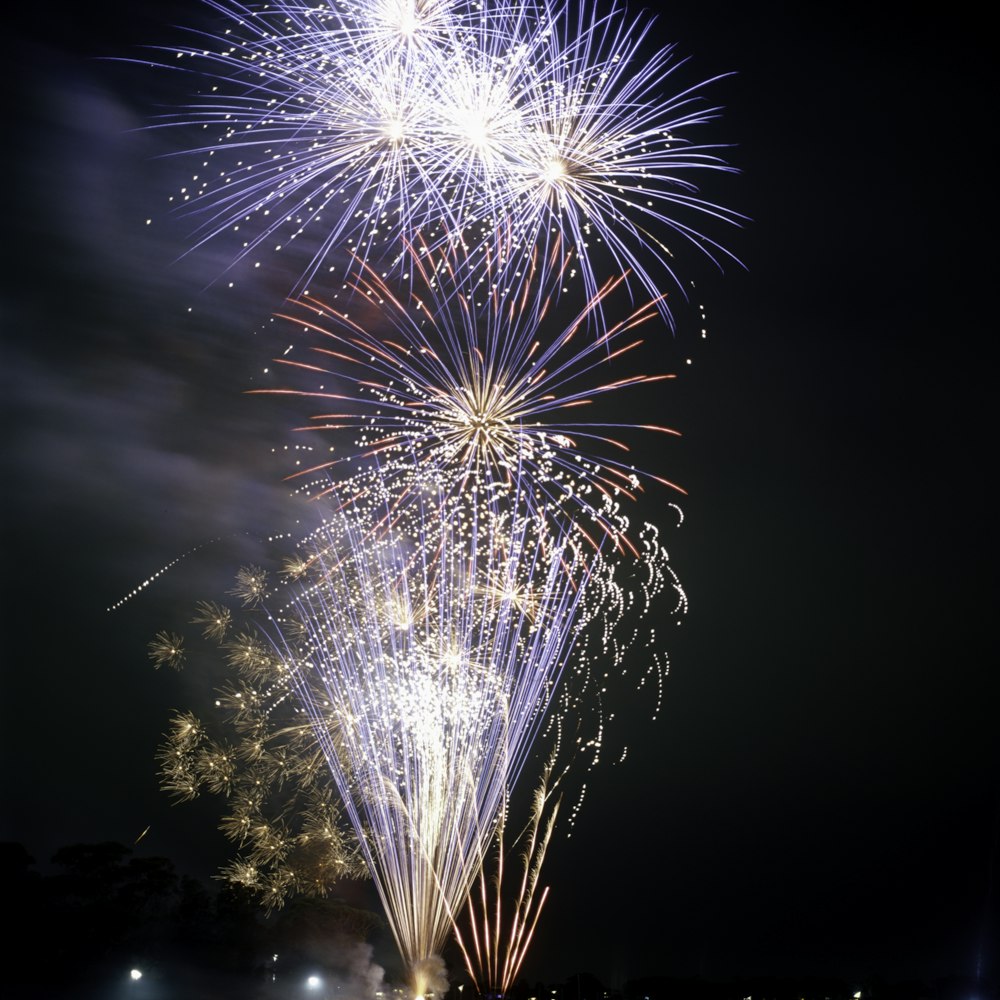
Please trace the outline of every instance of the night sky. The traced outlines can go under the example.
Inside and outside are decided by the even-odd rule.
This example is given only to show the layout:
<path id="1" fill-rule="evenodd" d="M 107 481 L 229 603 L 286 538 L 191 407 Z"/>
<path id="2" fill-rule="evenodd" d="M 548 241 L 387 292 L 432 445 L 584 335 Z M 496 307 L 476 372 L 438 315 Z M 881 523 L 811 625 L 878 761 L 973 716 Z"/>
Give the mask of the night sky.
<path id="1" fill-rule="evenodd" d="M 714 231 L 747 265 L 719 271 L 688 253 L 683 266 L 707 311 L 707 341 L 694 308 L 678 308 L 678 332 L 653 331 L 646 358 L 681 377 L 641 403 L 685 436 L 640 446 L 635 462 L 685 486 L 684 523 L 675 531 L 667 493 L 646 492 L 638 516 L 659 522 L 692 607 L 681 629 L 664 631 L 671 667 L 659 720 L 643 698 L 625 695 L 608 743 L 630 749 L 620 767 L 613 752 L 594 774 L 573 837 L 557 836 L 545 867 L 552 895 L 525 971 L 531 979 L 591 971 L 611 985 L 642 975 L 975 976 L 998 977 L 996 863 L 1000 802 L 995 635 L 993 345 L 989 164 L 992 122 L 981 26 L 959 4 L 921 21 L 912 7 L 727 4 L 679 5 L 660 14 L 657 40 L 677 42 L 686 83 L 735 70 L 709 92 L 727 111 L 712 131 L 742 175 L 713 180 L 710 193 L 754 220 L 742 230 Z M 229 857 L 214 803 L 173 807 L 157 787 L 154 753 L 172 709 L 204 706 L 212 678 L 152 670 L 145 645 L 157 630 L 184 625 L 196 600 L 221 595 L 237 567 L 260 556 L 263 535 L 292 527 L 284 475 L 302 407 L 246 395 L 283 342 L 266 320 L 290 288 L 289 259 L 271 256 L 257 273 L 225 270 L 232 254 L 223 241 L 187 254 L 191 221 L 171 214 L 167 200 L 190 174 L 179 133 L 142 127 L 189 95 L 180 77 L 98 57 L 143 57 L 139 46 L 180 40 L 175 24 L 207 24 L 205 8 L 178 0 L 120 20 L 86 5 L 46 4 L 15 26 L 13 100 L 6 105 L 8 180 L 3 275 L 5 477 L 2 839 L 21 840 L 41 862 L 63 843 L 135 839 L 150 825 L 141 849 L 201 875 Z M 194 549 L 165 576 L 113 614 L 105 610 L 156 570 Z"/>

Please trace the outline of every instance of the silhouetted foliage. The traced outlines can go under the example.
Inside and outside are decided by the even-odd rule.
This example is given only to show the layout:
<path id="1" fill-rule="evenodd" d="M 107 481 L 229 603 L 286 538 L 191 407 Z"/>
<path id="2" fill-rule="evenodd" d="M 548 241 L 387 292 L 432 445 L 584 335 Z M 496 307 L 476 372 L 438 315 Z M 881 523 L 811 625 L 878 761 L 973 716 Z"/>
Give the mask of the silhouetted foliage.
<path id="1" fill-rule="evenodd" d="M 313 959 L 331 951 L 331 941 L 360 941 L 381 924 L 380 917 L 333 900 L 299 900 L 278 918 L 268 920 L 253 894 L 227 883 L 212 892 L 196 879 L 178 876 L 171 861 L 160 857 L 132 857 L 129 847 L 110 842 L 97 844 L 75 844 L 60 848 L 51 859 L 55 871 L 46 877 L 34 870 L 35 860 L 21 844 L 0 843 L 0 869 L 16 919 L 4 938 L 16 960 L 8 964 L 7 979 L 23 985 L 22 996 L 32 995 L 44 969 L 45 997 L 98 995 L 103 985 L 127 977 L 129 968 L 202 970 L 204 976 L 250 977 L 277 951 L 299 952 Z"/>

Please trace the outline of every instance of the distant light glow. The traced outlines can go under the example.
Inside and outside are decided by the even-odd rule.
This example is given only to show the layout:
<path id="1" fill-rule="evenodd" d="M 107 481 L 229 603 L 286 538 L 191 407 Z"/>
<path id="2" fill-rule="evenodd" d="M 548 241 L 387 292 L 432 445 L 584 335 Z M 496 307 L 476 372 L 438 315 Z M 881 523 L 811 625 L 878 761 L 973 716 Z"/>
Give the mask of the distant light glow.
<path id="1" fill-rule="evenodd" d="M 542 175 L 543 179 L 549 183 L 553 184 L 566 175 L 566 170 L 565 165 L 561 160 L 555 159 L 551 159 L 546 164 L 543 170 Z"/>

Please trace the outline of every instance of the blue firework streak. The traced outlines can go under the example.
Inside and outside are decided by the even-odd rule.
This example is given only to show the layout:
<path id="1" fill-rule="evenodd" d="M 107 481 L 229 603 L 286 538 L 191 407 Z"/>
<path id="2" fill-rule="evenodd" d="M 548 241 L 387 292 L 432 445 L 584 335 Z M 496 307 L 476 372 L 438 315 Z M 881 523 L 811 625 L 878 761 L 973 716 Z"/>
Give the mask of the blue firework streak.
<path id="1" fill-rule="evenodd" d="M 421 238 L 433 247 L 462 245 L 471 275 L 487 270 L 498 287 L 520 293 L 537 250 L 545 261 L 553 244 L 564 246 L 575 262 L 565 278 L 578 274 L 591 298 L 602 285 L 594 252 L 600 247 L 671 316 L 658 288 L 666 278 L 683 288 L 674 264 L 676 245 L 692 245 L 720 262 L 729 252 L 700 231 L 700 220 L 735 224 L 738 215 L 698 195 L 697 176 L 729 169 L 712 145 L 700 145 L 691 135 L 719 113 L 699 97 L 704 83 L 664 98 L 678 63 L 670 47 L 644 55 L 649 26 L 614 6 L 605 17 L 580 14 L 575 23 L 566 7 L 541 3 L 447 4 L 438 0 L 372 0 L 311 8 L 281 0 L 258 9 L 231 2 L 211 4 L 231 22 L 228 30 L 177 51 L 178 65 L 208 79 L 211 89 L 184 113 L 167 120 L 175 124 L 201 124 L 213 138 L 192 151 L 202 157 L 197 173 L 180 195 L 184 208 L 199 217 L 198 240 L 234 231 L 241 243 L 240 256 L 296 245 L 303 248 L 302 288 L 320 271 L 368 260 L 389 268 L 406 267 L 405 242 Z"/>

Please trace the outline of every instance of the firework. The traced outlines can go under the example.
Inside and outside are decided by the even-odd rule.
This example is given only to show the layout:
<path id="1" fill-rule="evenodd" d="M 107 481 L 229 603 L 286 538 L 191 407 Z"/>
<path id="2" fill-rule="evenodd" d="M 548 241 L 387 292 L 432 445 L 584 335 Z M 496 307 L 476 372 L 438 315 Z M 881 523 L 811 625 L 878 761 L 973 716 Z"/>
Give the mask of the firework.
<path id="1" fill-rule="evenodd" d="M 158 669 L 162 666 L 166 665 L 178 670 L 183 666 L 186 654 L 183 645 L 183 638 L 176 633 L 160 631 L 148 645 L 148 654 L 154 665 Z"/>
<path id="2" fill-rule="evenodd" d="M 419 469 L 425 476 L 437 469 L 450 495 L 471 489 L 502 492 L 585 531 L 612 536 L 617 546 L 627 534 L 628 519 L 619 508 L 620 498 L 633 496 L 650 480 L 679 490 L 678 486 L 614 456 L 630 453 L 626 439 L 637 431 L 677 435 L 671 428 L 654 424 L 634 425 L 572 419 L 604 395 L 675 377 L 671 375 L 621 375 L 621 358 L 643 343 L 636 331 L 657 315 L 655 302 L 638 309 L 594 339 L 580 332 L 622 281 L 611 281 L 567 323 L 554 318 L 553 296 L 525 295 L 515 304 L 488 287 L 466 291 L 449 257 L 413 254 L 418 289 L 397 298 L 384 281 L 368 269 L 354 291 L 370 303 L 364 310 L 305 297 L 282 317 L 296 322 L 306 337 L 307 353 L 288 351 L 274 363 L 298 378 L 301 388 L 264 389 L 256 392 L 293 395 L 339 407 L 317 413 L 304 431 L 355 431 L 354 447 L 340 457 L 295 474 L 300 477 L 331 469 L 360 482 L 357 472 L 378 456 L 376 489 L 395 483 L 398 504 L 406 502 L 407 484 Z"/>
<path id="3" fill-rule="evenodd" d="M 286 604 L 272 615 L 275 644 L 353 824 L 403 958 L 416 979 L 443 945 L 478 869 L 507 789 L 517 780 L 586 612 L 592 562 L 545 518 L 518 518 L 502 511 L 488 499 L 449 502 L 445 518 L 438 497 L 421 511 L 416 505 L 389 522 L 374 524 L 355 507 L 345 507 L 311 538 L 311 566 Z"/>
<path id="4" fill-rule="evenodd" d="M 214 703 L 232 738 L 210 738 L 207 725 L 189 712 L 176 717 L 160 755 L 162 787 L 180 800 L 208 792 L 226 796 L 227 808 L 220 827 L 240 850 L 221 875 L 257 893 L 267 907 L 278 906 L 293 891 L 324 895 L 339 878 L 371 874 L 417 993 L 424 991 L 445 938 L 454 929 L 492 842 L 502 844 L 507 804 L 541 731 L 559 752 L 593 767 L 600 757 L 604 726 L 602 694 L 632 646 L 654 646 L 654 630 L 640 625 L 663 591 L 675 590 L 679 611 L 684 598 L 651 526 L 638 533 L 639 579 L 623 576 L 622 558 L 608 559 L 572 521 L 519 501 L 516 474 L 504 490 L 478 483 L 459 493 L 445 470 L 414 463 L 408 479 L 385 480 L 376 469 L 363 480 L 343 483 L 352 501 L 341 499 L 319 528 L 301 540 L 277 577 L 258 565 L 241 568 L 231 594 L 244 606 L 249 625 L 217 601 L 200 601 L 191 622 L 222 650 L 230 675 Z M 477 943 L 463 943 L 467 959 L 489 978 L 516 974 L 544 900 L 536 874 L 552 831 L 540 818 L 548 794 L 535 802 L 530 870 L 521 881 L 512 926 L 502 932 L 498 914 Z M 155 641 L 183 649 L 181 636 L 162 632 Z"/>
<path id="5" fill-rule="evenodd" d="M 208 792 L 224 796 L 227 806 L 220 827 L 240 850 L 221 875 L 255 892 L 268 908 L 281 905 L 290 893 L 326 894 L 340 878 L 374 874 L 410 968 L 423 968 L 462 909 L 464 898 L 506 817 L 506 804 L 540 726 L 559 753 L 590 756 L 586 768 L 599 759 L 604 725 L 599 697 L 634 645 L 649 647 L 654 635 L 638 626 L 664 591 L 675 591 L 679 612 L 684 596 L 650 527 L 640 532 L 640 578 L 622 578 L 621 566 L 594 551 L 579 535 L 560 533 L 543 514 L 516 518 L 502 499 L 442 498 L 443 486 L 425 483 L 425 505 L 402 507 L 386 522 L 369 493 L 330 516 L 321 528 L 302 539 L 277 578 L 257 566 L 241 568 L 233 596 L 252 599 L 243 619 L 219 602 L 200 601 L 192 621 L 221 652 L 228 673 L 216 696 L 211 725 L 189 712 L 176 715 L 159 756 L 162 788 L 180 801 Z M 524 919 L 519 918 L 521 956 L 531 937 Z M 516 913 L 532 913 L 534 893 L 516 904 Z M 184 647 L 181 636 L 163 632 L 173 649 Z M 219 724 L 228 730 L 227 738 L 209 735 Z"/>
<path id="6" fill-rule="evenodd" d="M 336 465 L 342 479 L 331 484 L 324 466 L 308 470 L 314 480 L 302 490 L 323 496 L 337 509 L 285 565 L 294 590 L 279 598 L 259 567 L 242 570 L 234 594 L 247 604 L 268 607 L 275 653 L 262 653 L 259 642 L 239 643 L 235 652 L 267 673 L 277 669 L 306 713 L 381 897 L 401 953 L 417 985 L 456 921 L 533 741 L 542 726 L 559 749 L 572 731 L 571 755 L 600 756 L 604 725 L 600 695 L 632 646 L 656 644 L 640 623 L 665 589 L 675 590 L 678 611 L 685 599 L 652 527 L 645 526 L 628 545 L 639 557 L 640 579 L 621 579 L 622 566 L 602 554 L 604 540 L 624 538 L 629 522 L 617 509 L 617 496 L 638 483 L 593 461 L 581 462 L 567 426 L 540 423 L 549 411 L 583 401 L 588 395 L 556 395 L 577 374 L 585 376 L 632 346 L 629 331 L 656 312 L 643 309 L 597 341 L 578 335 L 587 322 L 585 310 L 547 347 L 537 334 L 550 302 L 525 295 L 520 309 L 503 308 L 487 289 L 478 303 L 447 283 L 453 272 L 443 265 L 421 275 L 427 297 L 411 296 L 406 307 L 370 269 L 358 291 L 376 303 L 384 335 L 308 299 L 299 305 L 321 337 L 316 359 L 329 367 L 295 362 L 311 378 L 339 378 L 346 361 L 361 367 L 352 388 L 337 400 L 353 408 L 370 393 L 373 415 L 339 424 L 361 434 L 353 461 Z M 532 935 L 523 918 L 535 901 L 534 891 L 518 907 L 516 950 L 521 960 Z M 488 379 L 509 391 L 490 415 L 469 405 L 489 400 Z M 627 378 L 599 385 L 590 396 L 631 383 Z M 571 650 L 574 664 L 568 682 L 560 682 Z M 318 423 L 328 429 L 337 415 L 323 414 Z M 583 721 L 596 707 L 596 721 L 589 730 Z"/>
<path id="7" fill-rule="evenodd" d="M 224 639 L 230 627 L 232 620 L 232 614 L 230 610 L 222 605 L 215 602 L 199 602 L 196 614 L 192 620 L 192 624 L 202 624 L 205 637 L 215 639 L 220 641 Z"/>
<path id="8" fill-rule="evenodd" d="M 220 871 L 220 876 L 254 893 L 268 910 L 280 906 L 291 893 L 326 896 L 335 882 L 368 874 L 354 838 L 332 789 L 326 764 L 309 724 L 291 693 L 287 673 L 252 623 L 232 638 L 226 636 L 233 612 L 214 602 L 200 602 L 194 623 L 203 624 L 205 636 L 220 650 L 229 677 L 218 691 L 209 723 L 190 712 L 176 713 L 158 753 L 161 788 L 178 801 L 191 800 L 206 792 L 224 797 L 226 808 L 219 827 L 237 847 L 238 855 Z M 215 728 L 226 731 L 228 738 L 212 735 Z M 259 570 L 243 570 L 240 575 L 259 574 Z"/>
<path id="9" fill-rule="evenodd" d="M 209 81 L 209 90 L 169 124 L 202 125 L 211 139 L 190 151 L 202 158 L 196 173 L 175 199 L 197 217 L 199 242 L 232 231 L 240 242 L 239 256 L 303 245 L 303 285 L 319 272 L 370 260 L 405 269 L 404 244 L 420 236 L 434 247 L 464 246 L 472 275 L 488 271 L 498 287 L 516 294 L 525 284 L 532 256 L 559 243 L 570 253 L 589 297 L 602 286 L 599 247 L 670 316 L 658 286 L 666 276 L 683 288 L 674 266 L 675 243 L 692 244 L 718 261 L 729 253 L 699 230 L 699 219 L 736 223 L 738 215 L 698 195 L 697 176 L 728 169 L 714 145 L 697 143 L 690 135 L 719 112 L 701 100 L 702 83 L 663 98 L 678 63 L 670 47 L 645 55 L 649 26 L 614 6 L 603 16 L 581 12 L 575 23 L 565 7 L 540 3 L 446 4 L 437 0 L 374 0 L 309 7 L 284 1 L 252 8 L 228 0 L 214 5 L 230 27 L 177 50 L 175 62 Z"/>
<path id="10" fill-rule="evenodd" d="M 194 715 L 177 716 L 160 758 L 164 787 L 182 799 L 210 790 L 232 803 L 222 826 L 243 852 L 224 873 L 276 905 L 292 890 L 322 891 L 337 874 L 370 873 L 417 994 L 424 992 L 491 847 L 498 844 L 497 904 L 487 906 L 485 875 L 462 949 L 473 976 L 501 992 L 517 974 L 545 898 L 538 877 L 555 818 L 546 814 L 551 764 L 535 801 L 511 926 L 504 931 L 499 907 L 508 801 L 542 732 L 570 756 L 601 757 L 605 687 L 631 647 L 646 647 L 652 662 L 640 685 L 665 672 L 647 613 L 666 591 L 683 613 L 685 597 L 652 525 L 634 532 L 620 504 L 652 480 L 674 486 L 626 460 L 633 430 L 675 434 L 670 428 L 575 417 L 606 394 L 673 376 L 620 374 L 619 360 L 639 346 L 638 327 L 671 314 L 660 285 L 683 283 L 673 264 L 676 245 L 690 243 L 719 262 L 727 251 L 698 232 L 699 219 L 736 223 L 739 217 L 701 197 L 691 178 L 728 169 L 715 148 L 691 138 L 718 114 L 693 87 L 663 100 L 677 63 L 670 48 L 647 54 L 649 26 L 612 7 L 605 17 L 542 3 L 453 4 L 440 0 L 340 0 L 312 7 L 289 0 L 258 6 L 209 0 L 230 26 L 177 52 L 179 62 L 213 87 L 171 124 L 203 125 L 202 161 L 181 203 L 198 218 L 198 241 L 236 232 L 242 257 L 295 244 L 305 260 L 300 286 L 337 267 L 344 275 L 317 295 L 305 290 L 282 316 L 306 330 L 311 345 L 276 360 L 293 384 L 261 390 L 318 400 L 309 430 L 352 436 L 344 454 L 299 473 L 301 492 L 326 498 L 324 524 L 300 541 L 280 583 L 258 566 L 241 569 L 232 596 L 263 623 L 230 637 L 234 616 L 223 604 L 201 602 L 192 623 L 223 648 L 235 679 L 217 700 L 239 738 L 212 740 Z M 182 665 L 182 637 L 162 631 L 149 646 L 154 664 Z M 609 321 L 615 294 L 631 297 L 623 319 Z M 569 307 L 572 281 L 583 286 L 584 304 Z M 588 700 L 597 716 L 592 733 L 582 722 Z M 624 568 L 634 554 L 637 579 Z"/>
<path id="11" fill-rule="evenodd" d="M 566 6 L 517 21 L 503 58 L 475 47 L 458 51 L 443 80 L 436 106 L 443 118 L 440 134 L 467 139 L 446 141 L 440 154 L 449 174 L 459 179 L 451 199 L 461 235 L 450 229 L 443 239 L 466 247 L 470 277 L 487 275 L 498 288 L 520 292 L 528 280 L 527 262 L 536 256 L 545 261 L 554 247 L 569 253 L 589 297 L 596 299 L 609 264 L 628 281 L 639 283 L 671 325 L 674 320 L 661 289 L 665 277 L 681 291 L 685 285 L 674 264 L 676 244 L 692 245 L 719 264 L 733 255 L 699 229 L 701 220 L 738 224 L 741 216 L 699 195 L 697 178 L 713 171 L 731 172 L 715 145 L 696 142 L 689 134 L 718 117 L 720 108 L 707 105 L 700 92 L 715 80 L 705 81 L 669 96 L 670 77 L 680 65 L 672 45 L 647 54 L 651 20 L 636 19 L 616 4 L 602 17 L 583 6 L 574 24 Z"/>
<path id="12" fill-rule="evenodd" d="M 507 922 L 503 915 L 503 896 L 507 866 L 505 840 L 509 803 L 505 802 L 500 815 L 495 838 L 496 862 L 493 877 L 487 878 L 485 865 L 480 868 L 477 891 L 470 893 L 467 906 L 468 922 L 468 943 L 456 924 L 456 936 L 477 993 L 481 996 L 504 996 L 518 975 L 548 895 L 548 886 L 539 890 L 541 870 L 558 814 L 559 801 L 553 805 L 549 802 L 559 780 L 553 781 L 554 759 L 550 759 L 533 796 L 529 823 L 515 840 L 514 847 L 520 847 L 521 869 L 514 895 L 514 911 Z"/>
<path id="13" fill-rule="evenodd" d="M 211 84 L 183 114 L 166 116 L 165 124 L 203 127 L 212 139 L 190 151 L 203 158 L 191 182 L 172 199 L 200 219 L 194 238 L 200 243 L 228 231 L 238 235 L 241 256 L 306 241 L 306 279 L 326 265 L 333 269 L 341 252 L 365 258 L 385 245 L 399 249 L 399 239 L 431 228 L 449 214 L 436 161 L 440 151 L 432 112 L 447 53 L 476 42 L 498 47 L 511 35 L 506 23 L 519 20 L 502 5 L 487 11 L 436 0 L 372 0 L 311 7 L 287 2 L 250 6 L 228 1 L 211 4 L 229 23 L 221 35 L 199 34 L 196 45 L 178 47 L 172 67 L 187 68 Z"/>

